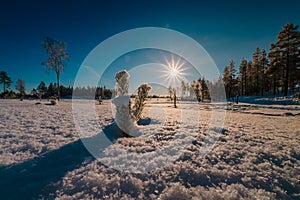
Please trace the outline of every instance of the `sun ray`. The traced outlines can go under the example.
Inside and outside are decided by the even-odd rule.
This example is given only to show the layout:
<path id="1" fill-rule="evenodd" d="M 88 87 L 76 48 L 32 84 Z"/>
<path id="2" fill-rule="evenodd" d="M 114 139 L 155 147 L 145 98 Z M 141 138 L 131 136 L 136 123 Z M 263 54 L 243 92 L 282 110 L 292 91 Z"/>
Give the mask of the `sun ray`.
<path id="1" fill-rule="evenodd" d="M 185 71 L 188 69 L 184 67 L 186 63 L 181 57 L 176 58 L 173 54 L 168 58 L 165 56 L 163 57 L 164 63 L 160 63 L 160 64 L 163 68 L 160 77 L 162 77 L 168 86 L 178 87 L 181 82 L 181 81 L 185 81 L 187 80 Z"/>

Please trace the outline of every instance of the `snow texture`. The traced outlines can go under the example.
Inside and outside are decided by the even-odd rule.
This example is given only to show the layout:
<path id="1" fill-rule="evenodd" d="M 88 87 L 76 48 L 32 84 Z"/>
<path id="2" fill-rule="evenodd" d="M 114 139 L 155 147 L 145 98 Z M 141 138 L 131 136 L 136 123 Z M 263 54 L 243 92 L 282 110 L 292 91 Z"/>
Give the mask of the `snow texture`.
<path id="1" fill-rule="evenodd" d="M 113 125 L 112 105 L 111 101 L 105 99 L 100 106 L 95 100 L 95 120 L 86 122 L 83 114 L 79 121 L 83 124 L 90 124 L 81 132 L 86 132 L 85 138 L 80 139 L 78 133 L 79 125 L 74 123 L 72 112 L 72 102 L 68 100 L 62 100 L 56 105 L 49 105 L 44 101 L 37 105 L 37 101 L 0 100 L 0 199 L 28 199 L 32 198 L 49 199 L 131 199 L 252 199 L 300 199 L 300 131 L 300 105 L 268 105 L 244 103 L 236 104 L 221 103 L 212 105 L 207 103 L 196 104 L 189 102 L 180 102 L 177 109 L 173 108 L 170 101 L 152 99 L 146 103 L 145 113 L 151 120 L 149 125 L 139 127 L 141 133 L 140 137 L 128 138 L 115 138 L 114 143 L 106 148 L 102 157 L 99 161 L 91 155 L 81 141 L 94 138 L 99 128 L 104 130 Z M 223 127 L 211 126 L 211 118 L 213 110 L 222 110 L 227 109 L 225 122 Z M 85 100 L 81 100 L 82 107 L 82 113 L 90 111 L 84 108 Z M 210 142 L 214 144 L 206 152 L 202 151 Z M 160 149 L 164 149 L 161 154 L 157 153 Z M 135 169 L 137 173 L 130 173 Z"/>

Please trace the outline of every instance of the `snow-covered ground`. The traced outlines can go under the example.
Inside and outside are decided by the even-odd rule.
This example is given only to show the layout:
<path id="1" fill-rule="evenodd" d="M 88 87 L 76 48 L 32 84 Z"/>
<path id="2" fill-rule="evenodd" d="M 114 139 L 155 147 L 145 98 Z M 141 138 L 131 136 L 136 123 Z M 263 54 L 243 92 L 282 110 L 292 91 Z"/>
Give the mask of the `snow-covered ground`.
<path id="1" fill-rule="evenodd" d="M 207 103 L 197 104 L 189 102 L 182 102 L 177 109 L 172 108 L 172 102 L 153 99 L 147 105 L 145 112 L 152 120 L 149 125 L 139 127 L 143 134 L 137 138 L 119 138 L 114 144 L 107 147 L 101 161 L 96 159 L 88 152 L 87 147 L 88 142 L 93 140 L 94 135 L 89 135 L 93 130 L 104 129 L 112 123 L 111 101 L 106 100 L 100 105 L 95 101 L 95 106 L 97 119 L 89 121 L 83 116 L 76 125 L 73 119 L 72 104 L 71 100 L 61 100 L 58 105 L 50 106 L 46 100 L 37 105 L 37 101 L 0 100 L 0 199 L 54 198 L 61 199 L 275 199 L 296 199 L 300 197 L 300 105 L 271 105 L 242 103 L 236 104 L 219 104 L 211 105 Z M 226 109 L 223 128 L 211 123 L 214 111 L 223 113 Z M 81 140 L 78 134 L 78 125 L 85 128 L 88 136 Z M 81 100 L 82 112 L 85 112 L 85 100 Z M 163 150 L 172 154 L 154 154 Z M 206 146 L 207 152 L 203 153 Z M 138 155 L 135 159 L 132 155 Z"/>

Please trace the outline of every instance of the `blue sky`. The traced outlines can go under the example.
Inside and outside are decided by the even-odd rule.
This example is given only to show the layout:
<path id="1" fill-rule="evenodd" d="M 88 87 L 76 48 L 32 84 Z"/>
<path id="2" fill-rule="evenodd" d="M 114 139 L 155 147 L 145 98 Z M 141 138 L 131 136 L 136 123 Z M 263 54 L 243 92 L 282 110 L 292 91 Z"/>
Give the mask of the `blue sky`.
<path id="1" fill-rule="evenodd" d="M 126 30 L 141 27 L 160 27 L 169 28 L 184 33 L 201 44 L 211 56 L 220 70 L 233 59 L 238 67 L 242 57 L 250 60 L 256 47 L 268 50 L 271 43 L 276 42 L 277 34 L 288 21 L 300 25 L 299 1 L 286 0 L 281 2 L 252 0 L 248 1 L 179 1 L 175 0 L 169 1 L 158 0 L 146 1 L 87 1 L 53 0 L 35 1 L 31 0 L 21 1 L 1 1 L 0 12 L 0 71 L 6 71 L 15 83 L 18 78 L 24 79 L 26 83 L 26 88 L 28 92 L 43 80 L 48 84 L 55 81 L 55 74 L 51 71 L 48 75 L 41 64 L 46 58 L 44 50 L 41 45 L 44 38 L 48 36 L 65 41 L 68 45 L 68 52 L 71 57 L 61 77 L 61 84 L 72 86 L 78 70 L 88 53 L 101 42 L 113 35 Z M 10 87 L 14 89 L 14 84 Z"/>

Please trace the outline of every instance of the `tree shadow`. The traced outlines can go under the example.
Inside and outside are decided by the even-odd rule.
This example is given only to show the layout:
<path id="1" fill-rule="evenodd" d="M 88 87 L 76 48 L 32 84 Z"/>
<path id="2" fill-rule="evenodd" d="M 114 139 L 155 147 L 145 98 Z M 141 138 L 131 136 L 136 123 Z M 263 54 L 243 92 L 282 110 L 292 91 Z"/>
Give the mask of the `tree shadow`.
<path id="1" fill-rule="evenodd" d="M 111 143 L 114 143 L 118 138 L 127 137 L 134 137 L 130 135 L 121 130 L 115 122 L 112 122 L 114 123 L 108 125 L 102 130 L 105 135 L 107 138 L 108 139 L 109 139 Z"/>
<path id="2" fill-rule="evenodd" d="M 150 124 L 152 122 L 151 118 L 147 117 L 148 118 L 142 118 L 137 121 L 137 124 L 141 126 L 145 126 Z"/>
<path id="3" fill-rule="evenodd" d="M 39 194 L 43 193 L 43 188 L 50 184 L 58 181 L 62 179 L 67 172 L 79 167 L 86 158 L 91 157 L 90 153 L 86 149 L 80 140 L 77 140 L 62 147 L 19 164 L 15 164 L 8 166 L 2 166 L 0 169 L 0 193 L 2 199 L 28 199 L 37 198 Z"/>
<path id="4" fill-rule="evenodd" d="M 95 159 L 87 149 L 85 145 L 89 145 L 94 150 L 101 151 L 109 145 L 114 143 L 119 137 L 126 137 L 115 123 L 112 123 L 104 128 L 102 132 L 92 137 L 79 139 L 71 143 L 65 145 L 57 149 L 38 156 L 22 163 L 14 164 L 7 166 L 0 166 L 0 195 L 1 199 L 34 199 L 40 196 L 47 197 L 51 191 L 46 191 L 45 188 L 51 184 L 59 181 L 64 177 L 66 173 L 80 167 L 85 159 Z M 108 144 L 102 145 L 100 139 L 106 136 L 110 142 Z M 101 134 L 105 134 L 105 136 L 101 136 Z"/>
<path id="5" fill-rule="evenodd" d="M 58 149 L 39 155 L 34 158 L 21 163 L 14 164 L 7 166 L 0 166 L 0 199 L 36 199 L 41 196 L 47 198 L 51 192 L 55 192 L 55 188 L 49 191 L 45 188 L 51 184 L 59 181 L 64 177 L 66 173 L 80 167 L 86 159 L 96 160 L 94 152 L 101 152 L 106 148 L 115 142 L 118 138 L 125 137 L 133 137 L 123 132 L 114 122 L 104 128 L 99 134 L 88 138 L 82 138 L 63 146 Z M 106 142 L 103 141 L 105 138 Z M 87 151 L 87 146 L 89 147 Z"/>

